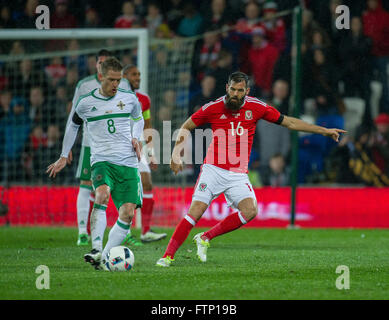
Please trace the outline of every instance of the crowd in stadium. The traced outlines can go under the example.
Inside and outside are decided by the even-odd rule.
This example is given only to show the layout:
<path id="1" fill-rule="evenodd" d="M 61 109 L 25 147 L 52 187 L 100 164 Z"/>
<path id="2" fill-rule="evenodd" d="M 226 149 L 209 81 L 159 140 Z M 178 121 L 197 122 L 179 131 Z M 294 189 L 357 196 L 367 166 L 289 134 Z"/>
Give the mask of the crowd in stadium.
<path id="1" fill-rule="evenodd" d="M 344 128 L 349 121 L 354 121 L 351 132 L 337 145 L 324 137 L 309 135 L 299 136 L 299 183 L 357 183 L 375 186 L 385 185 L 389 171 L 389 87 L 388 76 L 389 54 L 389 2 L 379 0 L 343 0 L 313 1 L 305 0 L 302 21 L 303 34 L 302 53 L 302 99 L 301 114 L 304 119 L 328 127 Z M 250 75 L 252 81 L 251 94 L 273 105 L 282 113 L 291 115 L 292 60 L 296 50 L 292 43 L 292 16 L 288 15 L 271 20 L 262 20 L 296 6 L 300 1 L 236 0 L 190 1 L 184 0 L 156 1 L 135 0 L 129 1 L 84 1 L 61 0 L 50 1 L 29 0 L 25 1 L 1 1 L 0 28 L 35 28 L 36 6 L 40 4 L 49 5 L 51 14 L 50 28 L 148 28 L 151 37 L 166 39 L 198 36 L 192 67 L 189 114 L 211 100 L 225 94 L 225 85 L 228 74 L 238 69 Z M 38 159 L 47 159 L 47 163 L 52 163 L 60 153 L 65 123 L 76 84 L 83 77 L 95 73 L 95 55 L 67 59 L 53 58 L 43 70 L 35 68 L 29 59 L 18 64 L 0 63 L 0 153 L 1 181 L 32 181 L 46 179 L 42 174 L 34 177 L 34 172 L 44 172 L 44 164 Z M 288 130 L 260 120 L 250 163 L 250 176 L 254 185 L 284 186 L 289 184 L 291 142 Z M 351 15 L 349 31 L 336 29 L 335 22 L 338 15 L 335 10 L 341 3 L 349 6 Z M 29 52 L 24 42 L 14 41 L 0 47 L 0 54 L 15 55 Z M 77 49 L 78 41 L 70 41 L 63 49 Z M 354 105 L 362 105 L 360 109 L 353 111 Z"/>

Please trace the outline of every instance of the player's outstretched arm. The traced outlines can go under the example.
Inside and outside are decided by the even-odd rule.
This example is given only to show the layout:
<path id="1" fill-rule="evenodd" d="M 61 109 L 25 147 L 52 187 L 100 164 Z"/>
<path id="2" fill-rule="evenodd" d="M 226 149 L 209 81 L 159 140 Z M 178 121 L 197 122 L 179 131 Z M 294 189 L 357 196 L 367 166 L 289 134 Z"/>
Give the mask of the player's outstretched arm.
<path id="1" fill-rule="evenodd" d="M 171 170 L 176 174 L 183 170 L 183 164 L 181 158 L 181 153 L 184 149 L 185 143 L 190 135 L 190 131 L 197 127 L 196 126 L 194 122 L 193 122 L 191 118 L 188 118 L 181 127 L 178 133 L 175 145 L 172 154 L 170 165 Z"/>
<path id="2" fill-rule="evenodd" d="M 49 165 L 46 171 L 50 177 L 56 178 L 55 177 L 66 165 L 69 161 L 69 157 L 72 157 L 71 153 L 71 149 L 76 139 L 79 127 L 82 123 L 82 119 L 75 113 L 73 117 L 72 122 L 66 127 L 65 134 L 63 140 L 62 152 L 59 159 L 55 162 Z"/>
<path id="3" fill-rule="evenodd" d="M 142 148 L 140 143 L 138 139 L 134 138 L 132 140 L 132 145 L 134 149 L 137 156 L 139 162 L 141 159 L 141 152 Z"/>
<path id="4" fill-rule="evenodd" d="M 339 142 L 339 138 L 341 133 L 346 133 L 347 131 L 341 129 L 333 128 L 327 128 L 320 126 L 312 124 L 310 124 L 300 119 L 288 116 L 284 116 L 283 121 L 282 119 L 281 125 L 291 130 L 301 131 L 311 133 L 319 134 L 332 138 L 334 141 Z"/>

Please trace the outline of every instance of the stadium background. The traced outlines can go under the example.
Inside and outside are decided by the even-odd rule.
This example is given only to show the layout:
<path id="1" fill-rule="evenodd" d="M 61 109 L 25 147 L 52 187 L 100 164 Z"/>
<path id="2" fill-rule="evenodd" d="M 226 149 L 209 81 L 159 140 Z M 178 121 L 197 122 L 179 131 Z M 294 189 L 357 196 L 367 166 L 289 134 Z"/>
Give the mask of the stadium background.
<path id="1" fill-rule="evenodd" d="M 388 227 L 389 165 L 389 98 L 388 94 L 389 26 L 388 2 L 376 0 L 340 1 L 303 1 L 302 92 L 304 102 L 300 109 L 304 120 L 331 127 L 343 127 L 349 132 L 338 145 L 318 135 L 299 135 L 298 183 L 303 187 L 298 190 L 296 223 L 303 226 L 324 227 Z M 292 54 L 292 14 L 269 21 L 260 19 L 294 8 L 300 1 L 178 1 L 41 1 L 1 1 L 0 28 L 35 28 L 35 7 L 40 4 L 48 5 L 51 13 L 50 28 L 148 28 L 150 37 L 149 52 L 148 92 L 152 101 L 152 120 L 155 128 L 161 131 L 164 121 L 172 121 L 173 130 L 201 105 L 224 94 L 227 74 L 239 69 L 251 75 L 252 94 L 278 108 L 282 113 L 291 114 Z M 75 174 L 80 147 L 80 138 L 73 149 L 75 161 L 55 180 L 49 180 L 44 172 L 47 165 L 56 160 L 60 153 L 65 124 L 76 84 L 81 78 L 95 73 L 95 53 L 102 48 L 110 48 L 123 63 L 137 63 L 136 42 L 107 39 L 96 41 L 21 41 L 9 39 L 0 43 L 0 197 L 9 208 L 7 216 L 0 218 L 0 224 L 75 225 L 77 184 Z M 269 125 L 260 121 L 250 163 L 250 177 L 256 189 L 262 212 L 250 226 L 287 226 L 290 216 L 290 194 L 291 146 L 289 133 L 286 129 Z M 188 166 L 182 175 L 174 178 L 167 165 L 161 165 L 153 175 L 155 201 L 154 225 L 173 226 L 187 208 L 199 166 Z M 229 213 L 221 197 L 212 205 L 199 226 L 211 225 Z M 337 30 L 335 7 L 342 4 L 348 5 L 351 12 L 351 30 Z M 108 224 L 112 223 L 116 214 L 111 203 Z"/>

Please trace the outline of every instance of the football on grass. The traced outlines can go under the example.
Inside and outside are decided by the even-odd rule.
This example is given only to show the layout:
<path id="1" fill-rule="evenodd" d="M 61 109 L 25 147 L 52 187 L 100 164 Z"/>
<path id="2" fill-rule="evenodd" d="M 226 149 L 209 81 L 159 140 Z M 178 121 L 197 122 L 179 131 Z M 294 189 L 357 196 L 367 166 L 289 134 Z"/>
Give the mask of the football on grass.
<path id="1" fill-rule="evenodd" d="M 111 248 L 108 255 L 106 264 L 107 268 L 111 271 L 128 271 L 132 269 L 134 264 L 134 255 L 132 251 L 128 248 L 124 246 L 117 246 L 112 248 Z"/>

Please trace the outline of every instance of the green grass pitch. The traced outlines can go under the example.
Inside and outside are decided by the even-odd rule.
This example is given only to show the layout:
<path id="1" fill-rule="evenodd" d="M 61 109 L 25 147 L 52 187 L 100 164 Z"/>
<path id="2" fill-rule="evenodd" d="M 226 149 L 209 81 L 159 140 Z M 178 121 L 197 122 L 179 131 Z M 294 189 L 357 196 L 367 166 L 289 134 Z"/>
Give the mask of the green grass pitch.
<path id="1" fill-rule="evenodd" d="M 77 230 L 73 228 L 0 227 L 0 299 L 70 299 L 187 300 L 198 299 L 202 300 L 311 299 L 389 299 L 389 230 L 293 229 L 256 229 L 244 228 L 214 239 L 209 250 L 207 263 L 200 263 L 195 256 L 196 250 L 191 240 L 194 234 L 202 229 L 194 229 L 187 240 L 177 253 L 175 263 L 169 268 L 156 267 L 155 263 L 163 254 L 173 229 L 166 229 L 168 237 L 160 242 L 132 248 L 135 255 L 134 269 L 128 273 L 96 271 L 82 259 L 89 247 L 76 247 Z M 50 272 L 50 289 L 36 289 L 36 279 L 40 275 L 34 272 L 39 265 L 46 265 Z M 343 274 L 335 273 L 339 265 L 347 266 L 349 270 L 350 288 L 345 290 L 336 289 L 336 279 Z M 134 229 L 133 234 L 139 237 L 139 231 Z"/>

